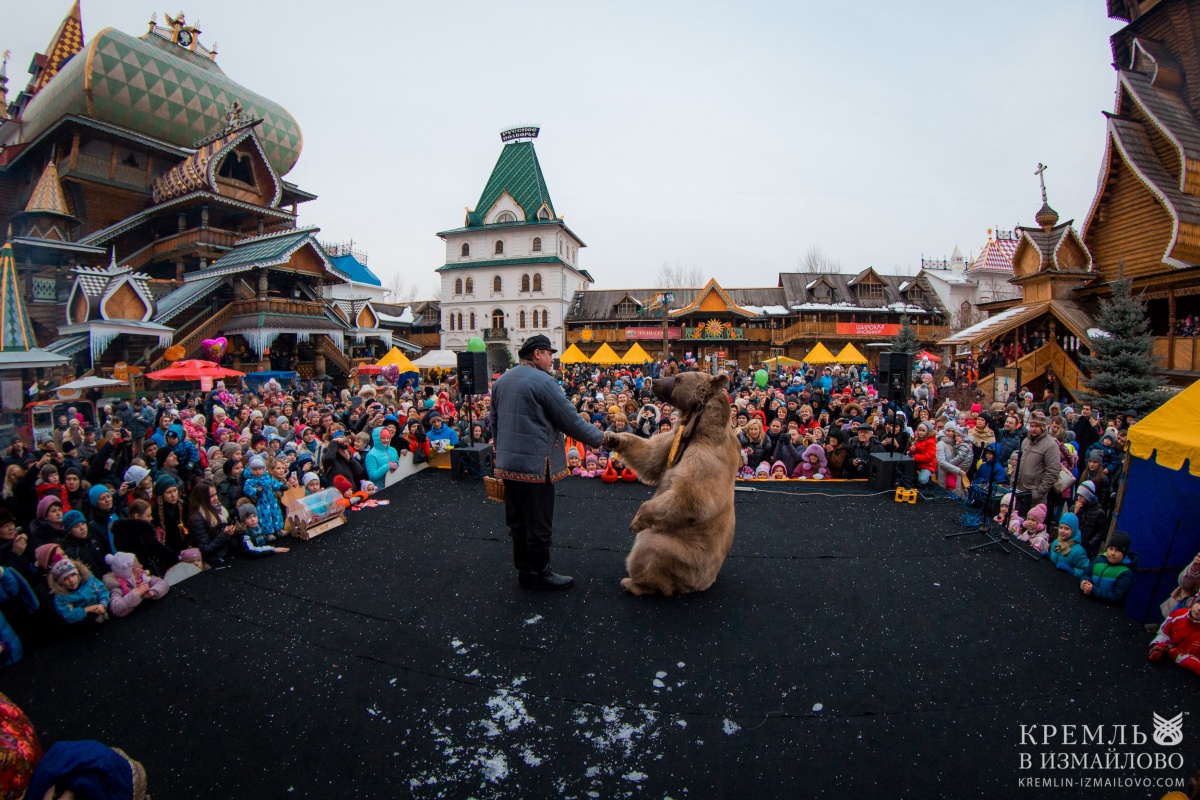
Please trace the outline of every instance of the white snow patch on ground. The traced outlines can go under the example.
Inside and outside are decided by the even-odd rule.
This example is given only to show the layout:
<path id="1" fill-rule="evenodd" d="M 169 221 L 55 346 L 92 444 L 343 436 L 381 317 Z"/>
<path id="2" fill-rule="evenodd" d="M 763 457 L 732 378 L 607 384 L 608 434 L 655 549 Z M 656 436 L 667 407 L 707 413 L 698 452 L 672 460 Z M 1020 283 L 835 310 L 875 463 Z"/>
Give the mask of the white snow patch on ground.
<path id="1" fill-rule="evenodd" d="M 625 774 L 621 777 L 627 781 L 638 782 L 646 780 L 649 776 L 644 773 L 635 770 Z"/>
<path id="2" fill-rule="evenodd" d="M 665 671 L 659 671 L 655 674 L 658 679 L 662 679 L 666 677 L 668 673 Z"/>
<path id="3" fill-rule="evenodd" d="M 652 683 L 657 688 L 662 688 L 666 685 L 664 683 L 661 679 L 655 678 Z"/>
<path id="4" fill-rule="evenodd" d="M 736 733 L 740 730 L 740 726 L 735 722 L 726 718 L 723 723 L 723 730 L 726 735 L 732 735 Z"/>
<path id="5" fill-rule="evenodd" d="M 529 618 L 524 621 L 526 625 L 530 625 L 535 624 L 543 619 L 542 615 L 536 614 Z"/>
<path id="6" fill-rule="evenodd" d="M 824 707 L 822 703 L 817 703 L 813 705 L 812 710 L 814 712 L 821 712 Z"/>
<path id="7" fill-rule="evenodd" d="M 521 753 L 524 763 L 530 766 L 539 766 L 543 763 L 543 759 L 535 755 L 531 748 L 527 747 Z"/>
<path id="8" fill-rule="evenodd" d="M 524 725 L 535 723 L 534 718 L 527 713 L 523 700 L 518 696 L 510 694 L 507 690 L 501 689 L 486 702 L 491 714 L 491 719 L 503 725 L 508 731 L 513 731 Z"/>
<path id="9" fill-rule="evenodd" d="M 489 754 L 481 752 L 478 758 L 479 764 L 484 778 L 491 783 L 496 783 L 508 777 L 509 772 L 506 758 L 503 753 L 499 753 Z"/>

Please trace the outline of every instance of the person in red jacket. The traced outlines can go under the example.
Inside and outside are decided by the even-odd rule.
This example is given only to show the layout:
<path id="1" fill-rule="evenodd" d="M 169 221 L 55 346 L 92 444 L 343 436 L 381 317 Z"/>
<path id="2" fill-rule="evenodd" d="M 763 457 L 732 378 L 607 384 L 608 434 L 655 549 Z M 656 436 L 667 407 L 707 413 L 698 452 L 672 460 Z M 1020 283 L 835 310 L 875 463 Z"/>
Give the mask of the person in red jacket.
<path id="1" fill-rule="evenodd" d="M 922 422 L 917 426 L 916 437 L 909 449 L 909 455 L 914 459 L 918 474 L 918 482 L 926 485 L 937 471 L 938 465 L 936 447 L 936 442 L 932 436 L 932 428 L 928 422 Z"/>
<path id="2" fill-rule="evenodd" d="M 1189 607 L 1178 608 L 1169 615 L 1160 628 L 1159 632 L 1151 644 L 1148 656 L 1151 661 L 1159 661 L 1168 658 L 1185 669 L 1200 675 L 1200 603 L 1195 603 Z"/>

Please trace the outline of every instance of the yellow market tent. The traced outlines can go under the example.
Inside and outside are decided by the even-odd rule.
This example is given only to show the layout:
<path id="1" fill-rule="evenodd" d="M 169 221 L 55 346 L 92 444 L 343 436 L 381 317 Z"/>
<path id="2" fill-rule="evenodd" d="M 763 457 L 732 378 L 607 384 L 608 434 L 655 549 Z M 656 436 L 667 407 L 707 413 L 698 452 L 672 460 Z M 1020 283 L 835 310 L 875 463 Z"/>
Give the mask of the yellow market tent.
<path id="1" fill-rule="evenodd" d="M 1172 470 L 1181 470 L 1186 459 L 1191 475 L 1200 476 L 1200 431 L 1191 423 L 1200 415 L 1200 381 L 1197 381 L 1131 427 L 1128 432 L 1129 449 L 1132 456 L 1148 460 L 1154 455 L 1157 464 Z"/>
<path id="2" fill-rule="evenodd" d="M 635 342 L 621 359 L 621 363 L 628 365 L 639 365 L 651 362 L 654 360 L 641 346 L 639 342 Z"/>
<path id="3" fill-rule="evenodd" d="M 570 344 L 566 350 L 562 352 L 558 359 L 561 364 L 570 364 L 589 363 L 588 357 L 574 344 Z"/>
<path id="4" fill-rule="evenodd" d="M 418 371 L 418 367 L 409 360 L 398 347 L 393 346 L 390 351 L 376 362 L 376 366 L 383 367 L 395 364 L 399 369 L 401 373 Z"/>
<path id="5" fill-rule="evenodd" d="M 844 364 L 867 364 L 868 360 L 849 342 L 838 354 L 835 359 L 837 363 Z"/>
<path id="6" fill-rule="evenodd" d="M 818 342 L 812 349 L 802 360 L 811 364 L 824 364 L 837 362 L 837 360 L 834 356 L 822 343 Z"/>
<path id="7" fill-rule="evenodd" d="M 762 362 L 771 367 L 783 367 L 792 366 L 802 363 L 798 360 L 783 356 L 777 356 L 766 360 Z"/>
<path id="8" fill-rule="evenodd" d="M 599 365 L 615 365 L 621 363 L 621 359 L 616 354 L 606 341 L 593 355 L 590 359 L 591 363 Z"/>

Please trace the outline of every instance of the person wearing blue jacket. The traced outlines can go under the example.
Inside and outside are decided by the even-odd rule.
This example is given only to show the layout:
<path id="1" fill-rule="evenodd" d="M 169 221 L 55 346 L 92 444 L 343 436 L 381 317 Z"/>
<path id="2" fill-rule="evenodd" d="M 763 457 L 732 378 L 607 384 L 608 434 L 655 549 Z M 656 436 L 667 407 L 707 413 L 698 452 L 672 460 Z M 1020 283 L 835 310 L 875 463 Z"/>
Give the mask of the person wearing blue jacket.
<path id="1" fill-rule="evenodd" d="M 1057 569 L 1070 573 L 1075 578 L 1081 580 L 1090 572 L 1090 562 L 1082 543 L 1076 515 L 1070 512 L 1062 514 L 1059 524 L 1058 537 L 1053 543 L 1048 555 Z"/>
<path id="2" fill-rule="evenodd" d="M 981 464 L 977 469 L 968 496 L 969 504 L 973 506 L 985 505 L 986 497 L 990 485 L 994 485 L 993 490 L 993 496 L 1004 493 L 998 488 L 1007 481 L 1006 469 L 1003 463 L 997 459 L 997 445 L 993 442 L 984 447 Z"/>
<path id="3" fill-rule="evenodd" d="M 1115 475 L 1121 463 L 1121 454 L 1117 451 L 1115 435 L 1106 432 L 1098 443 L 1089 448 L 1088 453 L 1096 452 L 1100 453 L 1105 474 L 1110 478 Z"/>
<path id="4" fill-rule="evenodd" d="M 1090 598 L 1113 604 L 1122 604 L 1132 587 L 1134 565 L 1136 558 L 1135 554 L 1130 553 L 1131 540 L 1127 532 L 1117 530 L 1112 533 L 1107 542 L 1106 550 L 1098 555 L 1092 563 L 1090 573 L 1080 583 L 1080 590 Z"/>
<path id="5" fill-rule="evenodd" d="M 429 440 L 432 444 L 438 441 L 443 441 L 450 446 L 457 446 L 459 443 L 459 438 L 457 433 L 451 426 L 446 426 L 441 416 L 436 414 L 430 416 L 430 423 L 431 427 L 427 434 Z"/>
<path id="6" fill-rule="evenodd" d="M 174 423 L 167 429 L 166 436 L 167 444 L 175 454 L 178 460 L 178 473 L 186 478 L 200 469 L 200 457 L 199 452 L 195 445 L 187 439 L 182 426 L 178 423 Z"/>
<path id="7" fill-rule="evenodd" d="M 22 603 L 29 613 L 38 609 L 39 602 L 32 588 L 16 570 L 0 567 L 0 604 L 8 605 L 9 601 Z M 17 633 L 0 610 L 0 666 L 16 663 L 23 658 L 23 645 Z"/>
<path id="8" fill-rule="evenodd" d="M 70 624 L 89 623 L 97 624 L 108 620 L 109 592 L 103 583 L 93 576 L 84 564 L 64 558 L 52 564 L 48 580 L 54 599 L 55 610 L 64 621 Z"/>
<path id="9" fill-rule="evenodd" d="M 389 427 L 379 427 L 372 431 L 373 446 L 366 456 L 364 465 L 369 479 L 378 486 L 382 487 L 389 472 L 398 468 L 399 464 L 399 455 L 395 448 L 390 446 L 392 435 Z"/>

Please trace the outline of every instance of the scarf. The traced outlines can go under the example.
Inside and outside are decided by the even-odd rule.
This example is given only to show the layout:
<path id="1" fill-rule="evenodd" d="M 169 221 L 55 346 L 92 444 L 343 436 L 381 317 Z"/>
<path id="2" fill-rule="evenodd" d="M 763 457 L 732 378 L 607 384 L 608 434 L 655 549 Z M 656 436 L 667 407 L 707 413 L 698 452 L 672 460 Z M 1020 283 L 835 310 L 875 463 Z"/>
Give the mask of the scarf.
<path id="1" fill-rule="evenodd" d="M 1070 552 L 1074 544 L 1074 540 L 1069 540 L 1064 542 L 1061 538 L 1055 538 L 1054 548 L 1060 555 L 1065 556 Z"/>

